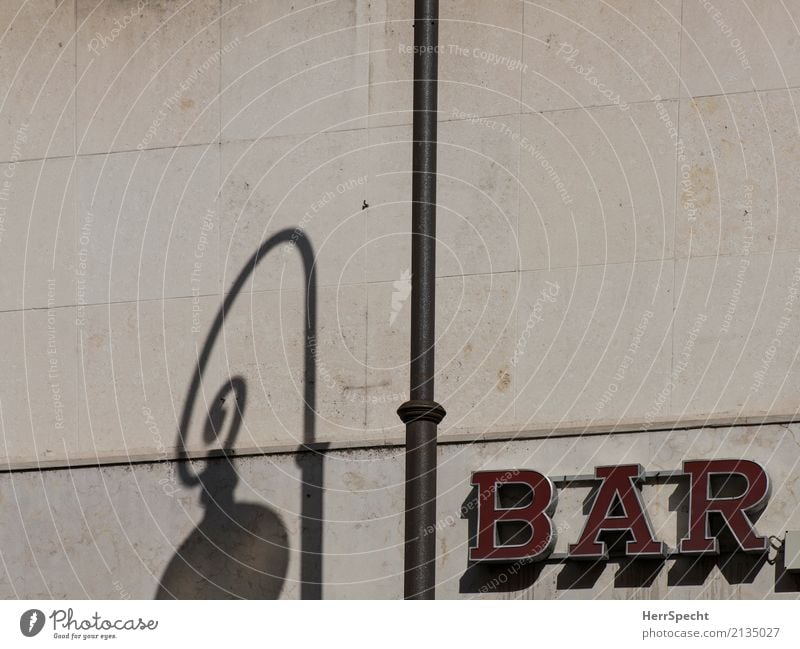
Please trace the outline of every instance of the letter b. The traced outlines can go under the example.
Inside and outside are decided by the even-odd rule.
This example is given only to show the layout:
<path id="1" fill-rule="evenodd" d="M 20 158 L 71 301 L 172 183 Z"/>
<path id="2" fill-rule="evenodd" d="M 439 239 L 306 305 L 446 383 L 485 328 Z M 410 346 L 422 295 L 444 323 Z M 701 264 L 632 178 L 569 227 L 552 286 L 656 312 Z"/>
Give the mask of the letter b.
<path id="1" fill-rule="evenodd" d="M 475 561 L 493 561 L 502 562 L 543 559 L 551 552 L 555 543 L 555 532 L 551 517 L 556 505 L 556 490 L 549 478 L 533 470 L 513 471 L 476 471 L 472 476 L 472 484 L 478 487 L 478 518 L 477 545 L 470 549 L 470 560 Z M 528 486 L 532 493 L 529 504 L 503 507 L 500 502 L 500 487 L 513 484 Z M 520 523 L 527 533 L 515 533 L 512 542 L 502 543 L 500 536 L 500 526 L 505 523 Z"/>

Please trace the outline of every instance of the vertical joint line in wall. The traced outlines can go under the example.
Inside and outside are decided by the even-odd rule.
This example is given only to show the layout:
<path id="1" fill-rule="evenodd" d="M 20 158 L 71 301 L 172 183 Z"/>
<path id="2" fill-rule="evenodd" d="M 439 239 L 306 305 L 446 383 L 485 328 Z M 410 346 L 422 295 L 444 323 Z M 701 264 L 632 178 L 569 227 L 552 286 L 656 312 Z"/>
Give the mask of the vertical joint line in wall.
<path id="1" fill-rule="evenodd" d="M 79 29 L 77 0 L 73 0 L 73 82 L 73 149 L 72 176 L 69 180 L 72 184 L 72 219 L 73 239 L 76 243 L 80 237 L 80 225 L 81 221 L 78 210 L 79 203 L 78 196 L 79 192 L 78 181 L 78 105 L 77 101 L 78 93 L 78 35 Z M 74 385 L 78 386 L 78 395 L 84 394 L 80 382 L 83 378 L 82 368 L 83 362 L 83 354 L 81 346 L 81 326 L 75 326 L 74 333 L 74 344 L 79 356 L 75 369 L 75 381 Z M 80 421 L 81 405 L 79 401 L 74 430 L 76 443 L 80 449 L 82 442 L 82 437 Z M 74 296 L 76 325 L 79 311 L 78 289 L 76 282 Z"/>
<path id="2" fill-rule="evenodd" d="M 367 429 L 369 421 L 368 417 L 369 387 L 369 364 L 368 366 L 370 333 L 369 326 L 369 285 L 365 282 L 363 286 L 365 297 L 365 341 L 364 364 L 364 393 L 363 414 L 364 428 Z"/>
<path id="3" fill-rule="evenodd" d="M 367 1 L 365 23 L 366 27 L 367 61 L 367 66 L 366 131 L 367 137 L 366 162 L 367 182 L 365 186 L 365 191 L 367 195 L 362 198 L 369 204 L 373 202 L 370 194 L 371 180 L 374 176 L 370 162 L 372 154 L 371 147 L 372 140 L 371 135 L 371 115 L 372 59 L 371 47 L 372 11 L 372 3 Z M 368 238 L 369 230 L 369 208 L 367 208 L 363 223 L 364 247 L 365 258 L 362 267 L 362 279 L 365 286 L 367 286 L 368 277 L 367 260 L 369 242 Z M 369 292 L 367 291 L 366 313 L 368 317 L 368 298 Z M 365 374 L 367 354 L 365 345 Z"/>
<path id="4" fill-rule="evenodd" d="M 223 62 L 223 36 L 222 23 L 224 19 L 224 10 L 222 0 L 219 0 L 218 9 L 218 47 L 219 59 L 218 82 L 218 95 L 217 99 L 218 121 L 218 136 L 217 140 L 220 146 L 218 151 L 221 157 L 222 125 L 223 116 L 222 105 Z M 221 162 L 219 165 L 220 173 L 219 179 L 221 183 Z M 218 185 L 218 193 L 221 189 L 221 185 Z"/>
<path id="5" fill-rule="evenodd" d="M 678 63 L 676 116 L 677 138 L 674 162 L 675 175 L 675 198 L 672 239 L 673 243 L 673 285 L 672 298 L 673 302 L 671 335 L 670 376 L 674 370 L 675 336 L 675 328 L 677 308 L 677 287 L 678 253 L 676 236 L 678 219 L 680 212 L 680 165 L 678 157 L 678 152 L 681 141 L 682 77 L 682 66 L 684 39 L 684 8 L 685 0 L 681 0 L 680 8 L 679 39 L 679 59 Z M 673 397 L 670 392 L 668 406 L 671 413 Z M 687 259 L 686 273 L 690 267 Z M 691 241 L 691 234 L 689 240 Z"/>
<path id="6" fill-rule="evenodd" d="M 518 114 L 522 114 L 523 98 L 523 94 L 525 67 L 525 42 L 526 34 L 525 25 L 526 1 L 522 0 L 522 12 L 520 30 L 521 34 L 520 41 L 520 54 L 519 54 L 521 63 L 520 70 L 518 102 Z M 521 120 L 519 126 L 521 129 Z"/>
<path id="7" fill-rule="evenodd" d="M 367 14 L 365 20 L 367 32 L 366 42 L 367 46 L 367 95 L 366 126 L 368 134 L 368 154 L 370 151 L 371 140 L 369 136 L 369 132 L 371 124 L 372 72 L 372 56 L 371 47 L 372 43 L 371 34 L 373 24 L 372 21 L 373 15 L 372 2 L 366 2 L 366 10 Z"/>
<path id="8" fill-rule="evenodd" d="M 525 23 L 526 1 L 522 0 L 522 7 L 521 42 L 520 59 L 522 63 L 520 73 L 517 118 L 517 124 L 518 134 L 521 138 L 523 104 L 523 94 L 525 67 L 525 40 L 526 36 L 525 31 Z M 516 171 L 518 188 L 517 191 L 516 228 L 517 226 L 516 236 L 519 237 L 520 227 L 520 214 L 522 199 L 520 188 L 521 180 L 521 169 L 522 147 L 516 147 L 517 151 L 517 167 Z M 520 283 L 521 281 L 521 259 L 518 252 L 515 265 Z M 519 250 L 518 244 L 516 249 Z"/>
<path id="9" fill-rule="evenodd" d="M 521 256 L 519 252 L 519 240 L 521 228 L 522 190 L 521 192 L 522 176 L 521 162 L 522 158 L 522 147 L 516 146 L 517 164 L 516 172 L 517 180 L 517 205 L 515 218 L 516 222 L 517 252 L 515 264 L 516 274 L 516 296 L 515 300 L 516 304 L 514 319 L 514 340 L 519 341 L 520 332 L 519 321 L 521 301 L 522 279 L 522 271 Z M 527 2 L 522 0 L 521 49 L 520 56 L 522 63 L 520 74 L 519 97 L 517 119 L 518 136 L 521 137 L 522 126 L 524 73 L 526 61 L 525 56 L 525 40 L 526 36 L 525 19 Z M 519 395 L 518 387 L 519 382 L 515 381 L 512 405 L 512 419 L 517 422 L 517 399 Z"/>
<path id="10" fill-rule="evenodd" d="M 73 168 L 77 170 L 78 108 L 77 102 L 78 90 L 77 86 L 78 82 L 78 31 L 79 27 L 78 22 L 77 0 L 73 0 L 73 17 L 74 21 L 73 26 L 74 33 L 73 34 L 73 95 L 72 99 L 73 105 L 73 154 L 75 161 Z M 78 228 L 77 209 L 77 191 L 73 191 L 73 198 L 75 206 L 75 227 Z"/>
<path id="11" fill-rule="evenodd" d="M 516 236 L 515 286 L 514 340 L 519 342 L 521 333 L 519 324 L 520 308 L 523 298 L 521 294 L 523 281 L 522 274 L 522 267 L 519 240 L 521 229 L 522 189 L 521 191 L 522 177 L 521 161 L 522 157 L 522 147 L 516 146 L 517 166 L 516 170 L 517 184 L 517 205 L 515 217 L 516 223 Z M 514 392 L 512 400 L 512 419 L 517 422 L 517 401 L 519 394 L 519 381 L 514 380 Z M 520 111 L 517 116 L 517 126 L 519 138 L 521 137 L 522 125 L 522 97 L 520 93 Z M 524 34 L 523 36 L 523 51 L 524 49 Z"/>
<path id="12" fill-rule="evenodd" d="M 215 193 L 216 201 L 216 218 L 217 226 L 216 230 L 217 246 L 216 273 L 217 288 L 216 293 L 221 299 L 225 294 L 224 278 L 225 274 L 225 262 L 226 256 L 223 252 L 222 227 L 223 211 L 222 188 L 223 177 L 222 168 L 222 131 L 223 115 L 222 104 L 223 70 L 224 59 L 223 54 L 223 31 L 222 26 L 225 16 L 223 4 L 223 0 L 219 0 L 218 11 L 218 50 L 219 54 L 218 87 L 217 107 L 218 113 L 217 160 L 218 182 Z"/>
<path id="13" fill-rule="evenodd" d="M 367 31 L 366 41 L 367 47 L 367 95 L 366 118 L 367 145 L 366 154 L 368 180 L 365 187 L 367 194 L 362 200 L 367 200 L 367 204 L 374 204 L 374 199 L 369 192 L 375 178 L 370 162 L 372 154 L 371 147 L 372 142 L 371 129 L 372 66 L 371 37 L 373 12 L 371 2 L 366 2 L 366 9 L 367 14 L 365 22 Z M 362 266 L 362 277 L 365 296 L 365 336 L 364 367 L 364 387 L 363 419 L 366 430 L 369 422 L 368 402 L 369 394 L 369 345 L 370 335 L 369 312 L 369 302 L 368 265 L 366 257 Z M 370 208 L 363 210 L 364 218 L 363 224 L 364 248 L 364 254 L 368 256 L 369 243 L 368 239 L 369 231 Z"/>
<path id="14" fill-rule="evenodd" d="M 677 91 L 677 95 L 679 102 L 681 97 L 682 77 L 682 58 L 684 38 L 684 8 L 685 0 L 681 0 L 680 11 L 680 19 L 679 46 L 678 78 L 677 83 L 678 87 Z"/>

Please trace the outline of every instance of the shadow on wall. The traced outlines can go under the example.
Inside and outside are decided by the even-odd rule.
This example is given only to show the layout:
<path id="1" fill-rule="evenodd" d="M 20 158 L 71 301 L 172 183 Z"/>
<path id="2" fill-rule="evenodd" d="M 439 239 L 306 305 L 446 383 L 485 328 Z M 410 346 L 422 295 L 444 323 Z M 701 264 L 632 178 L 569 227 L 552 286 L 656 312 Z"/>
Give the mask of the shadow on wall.
<path id="1" fill-rule="evenodd" d="M 177 551 L 165 571 L 156 595 L 157 599 L 178 598 L 220 599 L 233 597 L 250 598 L 276 598 L 280 593 L 288 564 L 288 536 L 279 516 L 269 508 L 260 505 L 235 503 L 234 493 L 238 478 L 232 457 L 210 460 L 206 468 L 197 478 L 202 489 L 201 500 L 205 508 L 204 518 Z M 210 443 L 223 436 L 227 424 L 229 432 L 222 448 L 233 449 L 246 405 L 246 386 L 242 377 L 236 377 L 221 388 L 212 402 L 204 433 L 204 441 Z"/>
<path id="2" fill-rule="evenodd" d="M 247 403 L 247 387 L 243 377 L 236 376 L 225 382 L 209 405 L 203 440 L 208 444 L 220 439 L 223 452 L 220 458 L 210 459 L 201 474 L 195 473 L 185 451 L 193 409 L 202 390 L 203 374 L 226 317 L 237 297 L 259 263 L 269 252 L 280 245 L 296 247 L 301 256 L 306 278 L 303 441 L 298 458 L 302 481 L 300 570 L 302 599 L 319 599 L 322 595 L 322 532 L 324 451 L 308 448 L 315 440 L 315 389 L 316 283 L 313 249 L 305 234 L 298 230 L 287 229 L 276 234 L 261 244 L 240 272 L 219 310 L 201 351 L 182 413 L 177 442 L 179 449 L 178 473 L 185 486 L 201 486 L 201 501 L 205 509 L 204 517 L 172 557 L 162 577 L 155 598 L 160 599 L 212 599 L 235 598 L 270 599 L 280 596 L 287 570 L 290 547 L 286 528 L 277 513 L 262 505 L 234 502 L 234 491 L 238 481 L 233 449 Z"/>

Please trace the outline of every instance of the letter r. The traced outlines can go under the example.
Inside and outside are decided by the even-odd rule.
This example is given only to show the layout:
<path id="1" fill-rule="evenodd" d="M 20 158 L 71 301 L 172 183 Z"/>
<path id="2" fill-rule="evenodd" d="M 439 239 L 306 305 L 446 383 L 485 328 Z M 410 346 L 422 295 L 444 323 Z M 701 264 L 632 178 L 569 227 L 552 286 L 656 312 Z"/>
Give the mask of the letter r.
<path id="1" fill-rule="evenodd" d="M 478 487 L 478 516 L 477 545 L 469 549 L 470 560 L 504 562 L 519 560 L 530 560 L 543 559 L 552 552 L 556 536 L 551 516 L 555 508 L 557 496 L 554 484 L 545 476 L 533 470 L 523 470 L 515 473 L 508 471 L 482 471 L 473 473 L 471 483 Z M 511 507 L 501 507 L 499 487 L 512 484 L 525 485 L 532 491 L 532 496 L 528 504 Z M 518 543 L 501 543 L 499 531 L 500 524 L 513 522 L 523 523 L 529 533 L 525 536 L 516 533 Z"/>
<path id="2" fill-rule="evenodd" d="M 742 550 L 748 552 L 764 552 L 768 546 L 768 539 L 757 535 L 752 523 L 747 514 L 761 511 L 769 498 L 770 482 L 767 473 L 758 463 L 746 460 L 702 460 L 683 462 L 683 471 L 690 476 L 689 509 L 689 523 L 688 536 L 680 541 L 680 552 L 688 554 L 719 554 L 718 537 L 710 533 L 710 514 L 719 514 Z M 745 478 L 747 485 L 744 493 L 738 496 L 712 496 L 711 475 L 739 475 Z"/>

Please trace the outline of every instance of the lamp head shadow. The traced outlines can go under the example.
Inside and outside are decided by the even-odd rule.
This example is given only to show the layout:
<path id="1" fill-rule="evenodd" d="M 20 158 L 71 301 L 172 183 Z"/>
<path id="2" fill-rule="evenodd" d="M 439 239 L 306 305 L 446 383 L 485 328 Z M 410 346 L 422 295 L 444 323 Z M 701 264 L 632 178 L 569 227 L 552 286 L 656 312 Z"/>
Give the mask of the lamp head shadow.
<path id="1" fill-rule="evenodd" d="M 202 487 L 201 501 L 208 508 L 216 508 L 225 509 L 233 503 L 233 493 L 239 480 L 233 461 L 233 450 L 242 424 L 247 398 L 247 389 L 245 380 L 240 376 L 235 376 L 222 386 L 215 396 L 210 405 L 203 433 L 203 441 L 210 446 L 217 441 L 221 441 L 222 456 L 220 460 L 209 462 L 203 471 L 197 475 L 197 481 Z"/>

